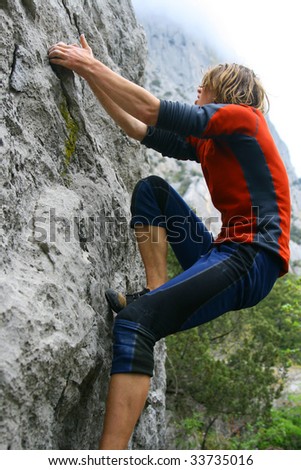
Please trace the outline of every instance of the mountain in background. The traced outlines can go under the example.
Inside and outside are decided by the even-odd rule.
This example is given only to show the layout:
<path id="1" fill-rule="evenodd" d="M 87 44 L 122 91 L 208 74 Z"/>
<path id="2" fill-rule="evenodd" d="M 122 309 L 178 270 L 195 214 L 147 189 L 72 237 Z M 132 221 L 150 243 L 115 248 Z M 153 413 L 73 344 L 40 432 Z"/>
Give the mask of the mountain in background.
<path id="1" fill-rule="evenodd" d="M 222 51 L 217 50 L 215 45 L 211 45 L 210 37 L 200 40 L 195 30 L 177 24 L 171 19 L 164 16 L 155 16 L 141 10 L 136 13 L 146 33 L 148 46 L 148 54 L 145 86 L 159 98 L 175 101 L 195 103 L 197 87 L 201 81 L 201 77 L 208 66 L 224 61 Z M 164 158 L 154 150 L 148 150 L 152 172 L 166 178 L 180 193 L 216 236 L 219 231 L 220 225 L 220 214 L 212 204 L 211 199 L 200 165 L 194 162 L 183 162 L 168 158 Z M 267 115 L 267 120 L 272 134 L 287 170 L 290 183 L 292 203 L 291 260 L 290 268 L 293 273 L 301 275 L 301 179 L 297 177 L 296 173 L 290 159 L 289 151 Z"/>

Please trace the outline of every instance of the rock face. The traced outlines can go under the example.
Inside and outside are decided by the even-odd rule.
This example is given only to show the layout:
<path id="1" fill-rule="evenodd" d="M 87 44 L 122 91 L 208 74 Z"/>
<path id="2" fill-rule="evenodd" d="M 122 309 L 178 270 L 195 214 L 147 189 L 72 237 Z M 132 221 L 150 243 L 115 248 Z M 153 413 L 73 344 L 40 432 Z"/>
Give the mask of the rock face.
<path id="1" fill-rule="evenodd" d="M 138 26 L 129 0 L 48 0 L 3 0 L 2 4 L 1 23 L 5 32 L 1 38 L 1 60 L 0 65 L 3 96 L 3 118 L 1 122 L 2 186 L 2 261 L 0 346 L 1 350 L 1 412 L 3 419 L 0 435 L 1 449 L 96 449 L 101 430 L 111 361 L 113 317 L 104 300 L 105 288 L 137 289 L 144 283 L 143 272 L 133 237 L 128 227 L 130 195 L 136 181 L 148 171 L 145 155 L 138 145 L 129 140 L 105 114 L 85 82 L 73 73 L 50 67 L 47 56 L 47 48 L 60 40 L 69 43 L 76 42 L 83 31 L 95 55 L 116 71 L 138 83 L 142 82 L 144 73 L 145 39 L 142 29 Z M 147 405 L 132 439 L 132 448 L 158 449 L 164 447 L 164 392 L 165 388 L 164 343 L 156 345 L 157 367 Z"/>

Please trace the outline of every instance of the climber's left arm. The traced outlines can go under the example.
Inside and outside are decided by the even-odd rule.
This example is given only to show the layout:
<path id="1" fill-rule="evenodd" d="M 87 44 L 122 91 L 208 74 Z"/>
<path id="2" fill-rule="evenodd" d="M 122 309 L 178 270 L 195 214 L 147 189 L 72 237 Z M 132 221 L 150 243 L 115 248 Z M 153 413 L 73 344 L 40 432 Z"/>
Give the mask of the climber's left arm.
<path id="1" fill-rule="evenodd" d="M 87 80 L 92 89 L 98 87 L 123 110 L 147 125 L 156 125 L 160 106 L 160 100 L 143 88 L 136 84 L 124 78 L 93 57 L 92 51 L 83 35 L 80 36 L 81 47 L 75 44 L 69 45 L 61 42 L 53 46 L 49 50 L 49 54 L 50 63 L 63 66 L 72 70 Z"/>

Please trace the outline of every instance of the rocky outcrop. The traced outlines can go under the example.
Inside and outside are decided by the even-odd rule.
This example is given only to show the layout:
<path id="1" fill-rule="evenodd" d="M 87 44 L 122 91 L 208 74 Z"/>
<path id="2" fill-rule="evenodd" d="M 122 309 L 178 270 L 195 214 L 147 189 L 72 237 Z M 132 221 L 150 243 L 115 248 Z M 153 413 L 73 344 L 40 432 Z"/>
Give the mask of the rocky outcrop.
<path id="1" fill-rule="evenodd" d="M 104 290 L 110 286 L 125 289 L 136 289 L 144 283 L 142 267 L 133 238 L 128 228 L 130 197 L 134 184 L 147 170 L 146 158 L 139 145 L 132 142 L 119 130 L 98 104 L 86 83 L 73 73 L 50 67 L 47 56 L 47 47 L 61 40 L 68 43 L 77 41 L 83 31 L 96 56 L 116 71 L 138 83 L 142 83 L 144 71 L 145 43 L 144 33 L 137 23 L 129 0 L 48 0 L 3 0 L 2 5 L 1 69 L 3 100 L 3 119 L 1 123 L 2 233 L 1 329 L 0 334 L 1 362 L 1 412 L 3 420 L 0 432 L 0 446 L 4 449 L 97 449 L 103 417 L 111 360 L 113 318 L 104 299 Z M 157 368 L 147 405 L 132 439 L 132 448 L 162 448 L 164 440 L 164 343 L 157 344 Z"/>

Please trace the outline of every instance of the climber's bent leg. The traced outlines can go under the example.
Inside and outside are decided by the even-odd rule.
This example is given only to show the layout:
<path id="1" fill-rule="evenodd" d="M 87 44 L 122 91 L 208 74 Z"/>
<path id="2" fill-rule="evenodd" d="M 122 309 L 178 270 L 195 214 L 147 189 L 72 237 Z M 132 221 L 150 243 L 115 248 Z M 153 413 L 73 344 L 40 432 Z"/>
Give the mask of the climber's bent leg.
<path id="1" fill-rule="evenodd" d="M 177 192 L 162 178 L 155 176 L 150 176 L 138 182 L 133 193 L 131 207 L 132 216 L 131 225 L 134 229 L 146 276 L 146 283 L 144 287 L 152 291 L 167 282 L 167 250 L 169 242 L 183 268 L 187 269 L 211 248 L 212 242 L 212 236 L 203 223 L 189 207 Z M 114 311 L 118 312 L 131 302 L 133 297 L 130 293 L 125 296 L 119 292 L 109 289 L 106 293 L 107 300 Z M 134 294 L 135 300 L 142 292 Z"/>
<path id="2" fill-rule="evenodd" d="M 264 251 L 250 245 L 240 245 L 229 243 L 214 248 L 186 271 L 154 291 L 144 295 L 124 309 L 117 316 L 114 331 L 115 341 L 113 354 L 112 375 L 106 414 L 104 432 L 100 443 L 101 449 L 118 449 L 125 448 L 146 400 L 150 377 L 153 373 L 153 348 L 156 341 L 167 335 L 202 324 L 230 310 L 245 308 L 254 305 L 268 294 L 279 274 L 280 268 L 280 261 Z"/>
<path id="3" fill-rule="evenodd" d="M 231 310 L 237 310 L 252 306 L 257 303 L 268 294 L 279 274 L 281 263 L 277 258 L 256 246 L 231 243 L 226 243 L 215 247 L 208 253 L 199 259 L 193 266 L 159 288 L 146 294 L 122 310 L 117 316 L 114 329 L 115 341 L 113 353 L 112 374 L 119 373 L 140 373 L 151 376 L 153 372 L 153 348 L 156 341 L 173 333 L 197 326 L 209 321 Z"/>
<path id="4" fill-rule="evenodd" d="M 168 247 L 166 231 L 165 227 L 155 226 L 135 226 L 135 235 L 142 261 L 144 265 L 146 278 L 146 289 L 153 290 L 165 283 L 168 279 L 167 272 L 167 251 Z"/>
<path id="5" fill-rule="evenodd" d="M 187 269 L 191 266 L 212 247 L 212 236 L 202 221 L 186 203 L 178 193 L 162 178 L 157 176 L 150 176 L 139 181 L 135 187 L 132 197 L 131 208 L 132 217 L 131 222 L 131 227 L 140 232 L 139 234 L 141 241 L 143 230 L 150 239 L 153 235 L 150 227 L 163 227 L 166 231 L 167 239 L 173 250 L 183 269 Z M 157 243 L 153 243 L 155 249 Z"/>

